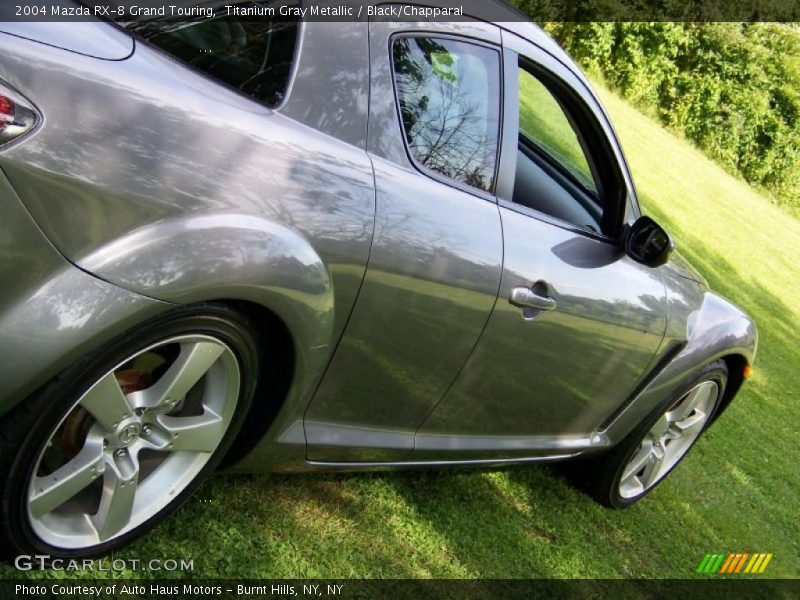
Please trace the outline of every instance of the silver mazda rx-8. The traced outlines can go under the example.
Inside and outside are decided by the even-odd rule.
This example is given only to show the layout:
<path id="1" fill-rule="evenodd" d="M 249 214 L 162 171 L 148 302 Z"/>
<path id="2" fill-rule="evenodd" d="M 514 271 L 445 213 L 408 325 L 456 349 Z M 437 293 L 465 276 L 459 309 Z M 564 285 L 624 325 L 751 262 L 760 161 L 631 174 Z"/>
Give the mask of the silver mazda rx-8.
<path id="1" fill-rule="evenodd" d="M 703 278 L 676 253 L 665 229 L 641 212 L 631 176 L 610 121 L 586 78 L 546 33 L 510 12 L 507 21 L 415 22 L 373 18 L 332 23 L 251 17 L 68 23 L 0 22 L 0 499 L 3 509 L 0 538 L 10 552 L 75 557 L 105 554 L 135 539 L 180 505 L 220 463 L 235 471 L 296 471 L 511 464 L 570 459 L 570 477 L 603 504 L 621 508 L 638 500 L 663 480 L 734 397 L 751 368 L 757 340 L 755 324 L 741 310 L 709 290 Z"/>

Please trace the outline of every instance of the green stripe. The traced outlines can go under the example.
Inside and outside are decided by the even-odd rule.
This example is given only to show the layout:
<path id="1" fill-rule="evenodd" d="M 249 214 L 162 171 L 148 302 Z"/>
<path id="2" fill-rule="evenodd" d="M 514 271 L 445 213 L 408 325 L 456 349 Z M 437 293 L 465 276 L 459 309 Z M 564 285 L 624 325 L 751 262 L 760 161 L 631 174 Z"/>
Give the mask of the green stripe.
<path id="1" fill-rule="evenodd" d="M 712 573 L 717 573 L 721 567 L 727 555 L 725 554 L 720 554 L 719 557 L 716 562 L 713 566 L 710 571 Z"/>
<path id="2" fill-rule="evenodd" d="M 706 554 L 697 568 L 696 573 L 700 573 L 704 572 L 704 568 L 705 568 L 707 563 L 708 563 L 711 556 L 710 554 Z"/>
<path id="3" fill-rule="evenodd" d="M 714 554 L 710 557 L 710 559 L 706 567 L 704 572 L 707 573 L 713 572 L 711 570 L 717 561 L 719 559 L 720 555 Z"/>

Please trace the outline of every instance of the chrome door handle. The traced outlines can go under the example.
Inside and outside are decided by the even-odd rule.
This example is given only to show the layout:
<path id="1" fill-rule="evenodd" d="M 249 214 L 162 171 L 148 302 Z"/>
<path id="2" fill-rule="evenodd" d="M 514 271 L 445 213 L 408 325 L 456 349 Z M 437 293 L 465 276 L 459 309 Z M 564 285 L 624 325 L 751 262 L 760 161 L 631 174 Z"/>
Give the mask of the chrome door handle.
<path id="1" fill-rule="evenodd" d="M 509 301 L 513 305 L 522 308 L 531 308 L 543 311 L 553 311 L 557 306 L 557 302 L 552 298 L 538 294 L 531 288 L 521 287 L 513 288 Z"/>

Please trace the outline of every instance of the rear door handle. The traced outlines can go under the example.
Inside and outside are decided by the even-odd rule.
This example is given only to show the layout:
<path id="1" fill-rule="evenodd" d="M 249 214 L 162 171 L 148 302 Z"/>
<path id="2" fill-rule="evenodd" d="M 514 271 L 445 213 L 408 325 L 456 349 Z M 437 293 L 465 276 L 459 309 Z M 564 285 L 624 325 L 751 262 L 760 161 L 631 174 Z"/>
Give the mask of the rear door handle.
<path id="1" fill-rule="evenodd" d="M 557 308 L 557 302 L 552 298 L 533 291 L 541 287 L 547 287 L 543 284 L 540 286 L 538 281 L 532 288 L 520 287 L 512 289 L 511 295 L 508 301 L 513 305 L 522 308 L 531 308 L 543 311 L 551 311 Z"/>

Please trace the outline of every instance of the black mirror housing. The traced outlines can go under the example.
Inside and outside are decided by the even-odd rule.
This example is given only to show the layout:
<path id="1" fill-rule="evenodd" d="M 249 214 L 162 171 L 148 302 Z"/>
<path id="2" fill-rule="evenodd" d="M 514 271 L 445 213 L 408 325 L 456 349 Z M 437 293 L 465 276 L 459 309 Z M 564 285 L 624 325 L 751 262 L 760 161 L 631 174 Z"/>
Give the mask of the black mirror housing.
<path id="1" fill-rule="evenodd" d="M 626 253 L 635 261 L 650 267 L 659 267 L 667 262 L 674 248 L 674 244 L 666 231 L 654 220 L 647 216 L 642 216 L 632 224 L 626 227 L 623 233 L 623 246 Z"/>

